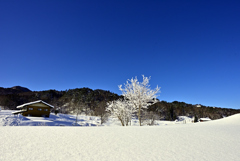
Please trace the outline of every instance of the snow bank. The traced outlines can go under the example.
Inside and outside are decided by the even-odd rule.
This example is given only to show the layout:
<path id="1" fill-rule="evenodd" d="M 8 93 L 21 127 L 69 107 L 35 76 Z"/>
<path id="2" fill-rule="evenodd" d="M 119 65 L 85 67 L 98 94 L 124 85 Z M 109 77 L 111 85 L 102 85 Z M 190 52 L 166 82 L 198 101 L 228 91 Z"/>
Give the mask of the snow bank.
<path id="1" fill-rule="evenodd" d="M 239 150 L 240 144 L 239 138 L 240 136 L 240 114 L 215 121 L 191 124 L 177 124 L 168 126 L 142 127 L 57 127 L 43 126 L 33 127 L 29 126 L 25 127 L 9 127 L 11 126 L 0 127 L 0 160 L 86 160 L 132 160 L 137 161 L 144 160 L 169 160 L 173 161 L 194 160 L 214 160 L 218 161 L 233 160 L 239 160 L 240 156 Z"/>
<path id="2" fill-rule="evenodd" d="M 49 118 L 45 117 L 24 117 L 21 115 L 14 115 L 11 113 L 15 111 L 9 110 L 2 110 L 0 113 L 0 126 L 73 126 L 73 124 L 76 125 L 76 116 L 72 115 L 62 114 L 55 115 L 51 113 Z M 99 117 L 91 116 L 78 116 L 78 119 L 77 126 L 98 126 L 100 125 L 100 121 Z"/>
<path id="3" fill-rule="evenodd" d="M 184 123 L 182 124 L 190 123 L 194 123 L 194 117 L 183 116 L 178 116 L 176 121 L 175 119 L 176 124 L 177 123 Z"/>
<path id="4" fill-rule="evenodd" d="M 78 115 L 77 124 L 76 123 L 76 115 L 60 114 L 56 115 L 51 113 L 49 118 L 45 117 L 24 117 L 21 115 L 14 115 L 12 114 L 13 110 L 4 110 L 0 112 L 0 126 L 74 126 L 122 126 L 119 120 L 118 119 L 109 117 L 108 121 L 102 125 L 99 117 L 93 116 Z M 175 122 L 171 121 L 164 121 L 156 120 L 155 123 L 157 125 L 166 125 L 175 124 Z M 139 126 L 139 123 L 137 118 L 133 118 L 131 124 L 133 126 Z"/>

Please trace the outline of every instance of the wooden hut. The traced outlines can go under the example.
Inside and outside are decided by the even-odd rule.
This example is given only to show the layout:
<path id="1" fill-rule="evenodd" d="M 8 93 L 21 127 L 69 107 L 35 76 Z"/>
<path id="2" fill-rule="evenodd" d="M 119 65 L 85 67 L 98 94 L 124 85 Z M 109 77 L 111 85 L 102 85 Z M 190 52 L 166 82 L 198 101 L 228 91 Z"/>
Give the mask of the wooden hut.
<path id="1" fill-rule="evenodd" d="M 20 111 L 14 112 L 12 113 L 15 114 L 22 114 L 24 116 L 30 116 L 45 117 L 49 117 L 51 108 L 53 108 L 55 107 L 41 100 L 39 100 L 37 101 L 26 103 L 22 105 L 17 106 L 16 108 L 21 109 Z"/>

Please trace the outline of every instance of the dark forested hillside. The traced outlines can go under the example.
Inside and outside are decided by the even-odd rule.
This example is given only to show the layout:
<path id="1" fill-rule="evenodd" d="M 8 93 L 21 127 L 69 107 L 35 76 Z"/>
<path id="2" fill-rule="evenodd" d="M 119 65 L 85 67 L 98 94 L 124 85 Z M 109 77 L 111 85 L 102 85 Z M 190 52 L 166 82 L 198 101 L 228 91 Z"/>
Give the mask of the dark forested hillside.
<path id="1" fill-rule="evenodd" d="M 74 108 L 78 108 L 75 106 L 83 106 L 81 105 L 87 106 L 92 110 L 94 110 L 97 105 L 101 102 L 106 102 L 117 99 L 121 96 L 119 96 L 109 91 L 101 90 L 100 89 L 94 90 L 87 88 L 80 88 L 72 89 L 64 91 L 49 90 L 45 91 L 36 91 L 8 92 L 9 88 L 2 88 L 2 92 L 0 95 L 0 106 L 1 106 L 5 109 L 10 109 L 15 110 L 17 106 L 25 103 L 34 101 L 38 100 L 42 100 L 51 104 L 57 109 L 59 109 L 63 112 L 67 113 L 71 111 L 74 111 Z M 7 92 L 3 91 L 5 89 Z"/>
<path id="2" fill-rule="evenodd" d="M 0 106 L 4 109 L 9 109 L 16 110 L 16 106 L 29 102 L 38 100 L 42 100 L 54 106 L 56 111 L 63 113 L 83 113 L 87 115 L 91 115 L 102 116 L 106 113 L 105 109 L 107 101 L 113 101 L 122 97 L 112 92 L 98 89 L 97 90 L 93 90 L 89 88 L 81 88 L 71 89 L 63 91 L 50 90 L 44 91 L 31 91 L 26 88 L 17 86 L 10 88 L 0 88 Z M 203 105 L 194 105 L 176 101 L 172 102 L 161 101 L 149 107 L 147 111 L 144 111 L 145 115 L 147 119 L 152 118 L 167 120 L 175 120 L 179 116 L 195 116 L 195 118 L 208 117 L 212 119 L 217 119 L 238 113 L 240 113 L 240 110 L 223 108 L 208 107 Z"/>
<path id="3" fill-rule="evenodd" d="M 15 86 L 11 88 L 4 88 L 0 87 L 0 95 L 15 94 L 25 92 L 32 92 L 27 88 L 19 86 Z"/>
<path id="4" fill-rule="evenodd" d="M 160 119 L 173 121 L 174 120 L 178 117 L 176 116 L 194 116 L 196 121 L 199 118 L 203 118 L 208 117 L 214 120 L 215 119 L 217 119 L 232 115 L 238 113 L 240 113 L 240 109 L 236 110 L 237 109 L 230 109 L 226 108 L 212 107 L 201 105 L 196 105 L 188 104 L 184 102 L 180 102 L 176 101 L 170 103 L 165 101 L 161 101 L 149 107 L 148 111 L 152 111 L 159 116 Z"/>

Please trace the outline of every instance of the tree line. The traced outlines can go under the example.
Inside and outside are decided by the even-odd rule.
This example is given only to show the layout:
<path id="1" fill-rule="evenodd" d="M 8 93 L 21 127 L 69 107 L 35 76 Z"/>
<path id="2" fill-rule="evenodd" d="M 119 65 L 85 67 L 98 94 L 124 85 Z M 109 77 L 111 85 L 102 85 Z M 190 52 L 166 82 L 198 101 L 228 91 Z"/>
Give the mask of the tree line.
<path id="1" fill-rule="evenodd" d="M 116 105 L 116 104 L 124 100 L 129 102 L 130 98 L 126 93 L 121 96 L 118 95 L 109 91 L 99 89 L 95 90 L 88 88 L 78 88 L 62 91 L 52 90 L 40 91 L 36 91 L 10 92 L 4 92 L 0 93 L 0 106 L 4 109 L 17 110 L 16 107 L 22 104 L 38 100 L 42 100 L 54 106 L 55 107 L 52 112 L 58 112 L 68 114 L 83 114 L 91 116 L 98 116 L 102 119 L 102 123 L 106 121 L 108 116 L 111 114 L 111 111 L 105 109 L 112 103 Z M 143 108 L 136 110 L 138 108 L 130 108 L 135 106 L 128 102 L 121 102 L 124 103 L 129 103 L 122 106 L 128 107 L 131 112 L 127 112 L 123 119 L 124 125 L 130 125 L 129 117 L 134 117 L 139 119 L 140 124 L 154 124 L 154 120 L 166 120 L 173 121 L 179 116 L 194 116 L 195 119 L 204 117 L 208 117 L 212 119 L 217 119 L 235 114 L 240 113 L 240 109 L 233 109 L 214 107 L 194 105 L 183 102 L 173 101 L 175 102 L 157 101 L 147 99 L 149 101 L 141 103 Z M 8 89 L 1 88 L 1 92 Z"/>

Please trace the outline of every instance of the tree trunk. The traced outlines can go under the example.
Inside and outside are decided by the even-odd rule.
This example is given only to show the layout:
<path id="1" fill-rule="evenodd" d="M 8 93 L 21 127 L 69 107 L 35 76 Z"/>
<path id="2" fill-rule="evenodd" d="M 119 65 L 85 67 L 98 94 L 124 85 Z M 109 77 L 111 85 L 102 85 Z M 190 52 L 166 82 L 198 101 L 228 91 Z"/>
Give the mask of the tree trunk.
<path id="1" fill-rule="evenodd" d="M 138 117 L 139 119 L 139 124 L 141 127 L 141 109 L 139 105 Z"/>
<path id="2" fill-rule="evenodd" d="M 78 117 L 78 113 L 77 111 L 76 119 L 75 126 L 77 126 Z"/>
<path id="3" fill-rule="evenodd" d="M 118 115 L 118 118 L 120 121 L 123 127 L 124 126 L 125 126 L 123 121 Z"/>

